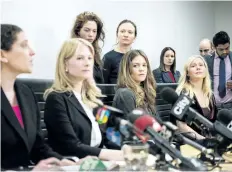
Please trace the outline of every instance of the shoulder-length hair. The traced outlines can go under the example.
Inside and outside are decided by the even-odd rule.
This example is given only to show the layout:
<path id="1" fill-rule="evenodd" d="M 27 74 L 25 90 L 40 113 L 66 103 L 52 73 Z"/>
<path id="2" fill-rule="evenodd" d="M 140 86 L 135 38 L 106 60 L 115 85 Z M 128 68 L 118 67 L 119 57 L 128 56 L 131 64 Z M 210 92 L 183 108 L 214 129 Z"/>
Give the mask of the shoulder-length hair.
<path id="1" fill-rule="evenodd" d="M 120 88 L 125 88 L 125 87 L 130 89 L 134 92 L 136 99 L 136 106 L 139 107 L 149 108 L 152 112 L 155 112 L 155 108 L 156 86 L 155 80 L 151 71 L 149 61 L 146 55 L 143 51 L 139 50 L 131 50 L 125 54 L 122 58 L 119 69 L 118 76 L 117 87 Z M 132 60 L 137 56 L 143 56 L 147 64 L 147 75 L 146 80 L 142 82 L 140 86 L 139 86 L 131 76 L 132 72 Z"/>
<path id="2" fill-rule="evenodd" d="M 95 52 L 95 58 L 94 56 L 95 62 L 95 63 L 102 67 L 101 54 L 102 49 L 101 48 L 99 45 L 100 40 L 104 45 L 105 33 L 103 29 L 103 23 L 101 20 L 95 13 L 91 12 L 83 12 L 77 16 L 72 29 L 71 34 L 71 38 L 73 38 L 80 37 L 79 33 L 83 26 L 83 25 L 89 21 L 95 21 L 97 25 L 97 33 L 96 38 L 93 42 L 92 44 L 94 48 Z"/>
<path id="3" fill-rule="evenodd" d="M 78 49 L 81 44 L 88 47 L 90 51 L 93 55 L 94 57 L 94 50 L 91 44 L 87 41 L 83 39 L 79 38 L 72 38 L 65 41 L 62 46 L 59 53 L 56 64 L 55 79 L 53 84 L 50 88 L 46 90 L 44 94 L 44 98 L 46 99 L 49 94 L 54 91 L 57 92 L 68 92 L 72 93 L 74 86 L 73 82 L 70 78 L 68 74 L 65 70 L 65 65 L 66 61 L 73 57 L 75 53 Z M 102 101 L 97 98 L 98 97 L 103 97 L 102 93 L 101 95 L 101 90 L 97 87 L 95 81 L 93 80 L 87 80 L 87 79 L 83 81 L 83 84 L 81 90 L 81 94 L 83 102 L 87 105 L 91 107 L 96 107 L 100 104 L 103 104 Z"/>
<path id="4" fill-rule="evenodd" d="M 173 51 L 174 55 L 174 59 L 173 63 L 171 67 L 171 72 L 175 73 L 176 71 L 176 53 L 174 49 L 170 47 L 166 47 L 161 51 L 160 60 L 160 64 L 159 69 L 160 67 L 161 71 L 166 71 L 165 68 L 164 61 L 164 57 L 165 53 L 169 50 Z"/>

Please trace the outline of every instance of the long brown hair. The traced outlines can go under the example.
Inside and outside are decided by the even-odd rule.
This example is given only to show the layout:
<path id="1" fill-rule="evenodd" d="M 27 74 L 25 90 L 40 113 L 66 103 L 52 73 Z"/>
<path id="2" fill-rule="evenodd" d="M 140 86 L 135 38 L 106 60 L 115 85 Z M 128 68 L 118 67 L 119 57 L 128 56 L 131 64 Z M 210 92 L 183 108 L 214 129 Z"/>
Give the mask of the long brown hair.
<path id="1" fill-rule="evenodd" d="M 139 50 L 131 50 L 125 54 L 122 59 L 120 63 L 120 67 L 119 67 L 117 87 L 120 88 L 127 88 L 131 89 L 134 93 L 136 98 L 136 107 L 148 108 L 149 109 L 154 113 L 155 112 L 155 108 L 156 86 L 155 80 L 151 71 L 149 61 L 146 55 L 143 51 Z M 142 82 L 140 86 L 135 82 L 131 75 L 132 71 L 132 60 L 137 56 L 143 56 L 147 64 L 147 75 L 146 80 Z"/>
<path id="2" fill-rule="evenodd" d="M 94 56 L 95 63 L 101 67 L 102 67 L 101 54 L 102 49 L 99 45 L 99 41 L 101 41 L 103 44 L 104 46 L 105 33 L 103 29 L 103 23 L 99 17 L 95 14 L 92 12 L 83 12 L 77 16 L 72 29 L 71 34 L 71 38 L 73 38 L 80 37 L 79 33 L 84 24 L 88 22 L 89 21 L 95 21 L 97 25 L 97 33 L 96 38 L 92 44 L 94 48 L 95 54 L 95 58 Z"/>

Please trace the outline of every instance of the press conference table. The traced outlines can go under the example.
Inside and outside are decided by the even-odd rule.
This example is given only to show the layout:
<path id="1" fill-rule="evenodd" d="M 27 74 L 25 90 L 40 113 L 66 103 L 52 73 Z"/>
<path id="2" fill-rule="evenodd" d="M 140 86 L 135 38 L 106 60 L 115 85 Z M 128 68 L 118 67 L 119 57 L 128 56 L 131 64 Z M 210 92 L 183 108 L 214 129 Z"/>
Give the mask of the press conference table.
<path id="1" fill-rule="evenodd" d="M 222 163 L 219 165 L 221 168 L 221 169 L 218 167 L 211 171 L 232 171 L 232 153 L 229 154 L 227 154 L 223 155 L 223 157 L 226 161 L 226 163 Z M 198 154 L 199 156 L 200 152 L 200 151 L 188 145 L 184 145 L 182 146 L 181 147 L 181 152 L 183 156 L 188 157 L 197 157 Z"/>
<path id="2" fill-rule="evenodd" d="M 232 171 L 232 152 L 231 154 L 227 154 L 227 156 L 224 156 L 222 157 L 226 159 L 226 163 L 222 163 L 219 165 L 221 168 L 218 167 L 212 170 L 213 171 Z M 201 152 L 196 149 L 188 145 L 184 145 L 182 146 L 181 147 L 181 152 L 183 156 L 188 157 L 197 157 L 197 155 Z M 79 166 L 66 166 L 68 167 L 63 167 L 63 170 L 66 171 L 79 171 Z M 116 163 L 120 165 L 121 166 L 125 165 L 125 162 L 110 162 L 104 161 L 104 164 L 109 167 L 110 166 L 114 164 L 112 163 Z"/>

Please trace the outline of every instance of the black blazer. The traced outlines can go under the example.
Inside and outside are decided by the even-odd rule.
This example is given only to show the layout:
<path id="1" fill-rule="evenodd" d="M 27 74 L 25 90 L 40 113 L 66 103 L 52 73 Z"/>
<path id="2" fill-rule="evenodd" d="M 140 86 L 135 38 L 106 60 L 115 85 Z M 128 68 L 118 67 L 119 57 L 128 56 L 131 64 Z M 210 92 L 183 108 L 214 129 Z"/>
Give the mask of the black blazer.
<path id="1" fill-rule="evenodd" d="M 160 68 L 158 68 L 152 71 L 155 79 L 157 83 L 173 83 L 173 82 L 168 73 L 168 72 L 163 71 L 162 72 Z M 176 82 L 175 82 L 176 84 L 179 80 L 180 76 L 180 72 L 176 70 L 175 74 L 174 72 L 173 74 Z"/>
<path id="2" fill-rule="evenodd" d="M 103 141 L 99 147 L 90 147 L 91 137 L 91 133 L 92 127 L 91 122 L 78 100 L 72 92 L 67 92 L 61 93 L 53 92 L 48 95 L 46 100 L 44 116 L 45 122 L 47 127 L 48 135 L 48 142 L 54 150 L 63 155 L 68 156 L 76 156 L 82 158 L 88 155 L 98 156 L 100 152 L 103 145 Z"/>
<path id="3" fill-rule="evenodd" d="M 95 62 L 94 67 L 94 72 L 93 73 L 95 82 L 98 84 L 104 84 L 103 72 L 101 67 L 97 64 Z"/>
<path id="4" fill-rule="evenodd" d="M 1 152 L 1 168 L 6 169 L 18 168 L 20 166 L 26 166 L 31 165 L 30 160 L 36 163 L 40 160 L 50 157 L 55 157 L 59 159 L 63 159 L 60 155 L 54 152 L 44 143 L 44 139 L 41 134 L 40 123 L 40 115 L 36 100 L 32 91 L 25 85 L 15 82 L 15 90 L 18 103 L 19 104 L 24 124 L 24 130 L 20 125 L 16 116 L 5 94 L 1 88 Z"/>
<path id="5" fill-rule="evenodd" d="M 210 75 L 211 81 L 211 86 L 213 91 L 214 87 L 213 89 L 214 85 L 214 63 L 215 51 L 212 55 L 206 56 L 205 55 L 205 60 L 208 66 L 208 70 Z M 231 69 L 232 67 L 232 53 L 230 50 L 229 56 L 231 64 Z M 231 74 L 231 78 L 232 80 L 232 76 Z"/>

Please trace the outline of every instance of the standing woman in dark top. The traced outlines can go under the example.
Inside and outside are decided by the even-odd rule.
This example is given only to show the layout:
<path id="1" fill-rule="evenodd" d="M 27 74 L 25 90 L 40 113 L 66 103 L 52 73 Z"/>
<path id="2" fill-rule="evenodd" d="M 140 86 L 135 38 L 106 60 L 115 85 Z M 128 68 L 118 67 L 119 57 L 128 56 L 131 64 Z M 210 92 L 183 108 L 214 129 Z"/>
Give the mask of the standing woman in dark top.
<path id="1" fill-rule="evenodd" d="M 154 78 L 152 74 L 148 58 L 144 52 L 140 50 L 131 50 L 124 55 L 121 61 L 120 65 L 117 86 L 117 90 L 113 102 L 113 106 L 123 111 L 126 115 L 137 107 L 145 109 L 149 114 L 155 114 L 155 105 L 156 89 L 155 91 L 156 86 Z"/>
<path id="2" fill-rule="evenodd" d="M 199 55 L 195 55 L 197 56 L 191 56 L 188 60 L 184 67 L 183 75 L 181 76 L 178 87 L 177 86 L 176 92 L 179 94 L 185 94 L 187 95 L 194 100 L 194 103 L 190 106 L 196 110 L 205 117 L 212 122 L 214 122 L 216 118 L 217 110 L 215 103 L 215 99 L 212 92 L 211 88 L 211 84 L 210 77 L 208 71 L 208 67 L 204 59 Z M 188 125 L 183 121 L 177 121 L 177 125 L 182 132 L 190 132 L 189 137 L 194 138 L 197 140 L 202 140 L 206 138 L 211 137 L 209 133 L 202 132 L 202 127 L 200 123 L 194 122 L 190 125 Z"/>
<path id="3" fill-rule="evenodd" d="M 129 20 L 124 20 L 120 22 L 117 28 L 116 34 L 117 38 L 117 43 L 115 48 L 109 52 L 104 55 L 103 62 L 104 62 L 103 69 L 103 74 L 105 83 L 110 84 L 116 84 L 117 82 L 118 72 L 119 68 L 119 64 L 121 60 L 123 55 L 130 50 L 131 50 L 132 43 L 135 41 L 137 34 L 137 28 L 134 22 L 133 22 Z"/>
<path id="4" fill-rule="evenodd" d="M 103 29 L 103 23 L 99 17 L 95 14 L 91 12 L 83 12 L 77 16 L 73 27 L 71 33 L 71 38 L 77 38 L 75 37 L 81 38 L 87 40 L 93 45 L 95 53 L 94 62 L 94 78 L 96 83 L 99 84 L 103 84 L 104 82 L 103 74 L 102 71 L 102 67 L 103 65 L 101 59 L 101 53 L 102 49 L 100 48 L 99 43 L 100 41 L 104 44 L 105 33 Z"/>
<path id="5" fill-rule="evenodd" d="M 160 57 L 160 65 L 157 69 L 153 70 L 153 74 L 155 78 L 157 83 L 177 83 L 179 79 L 180 75 L 180 72 L 176 70 L 176 54 L 174 49 L 170 47 L 165 47 L 162 51 Z"/>

